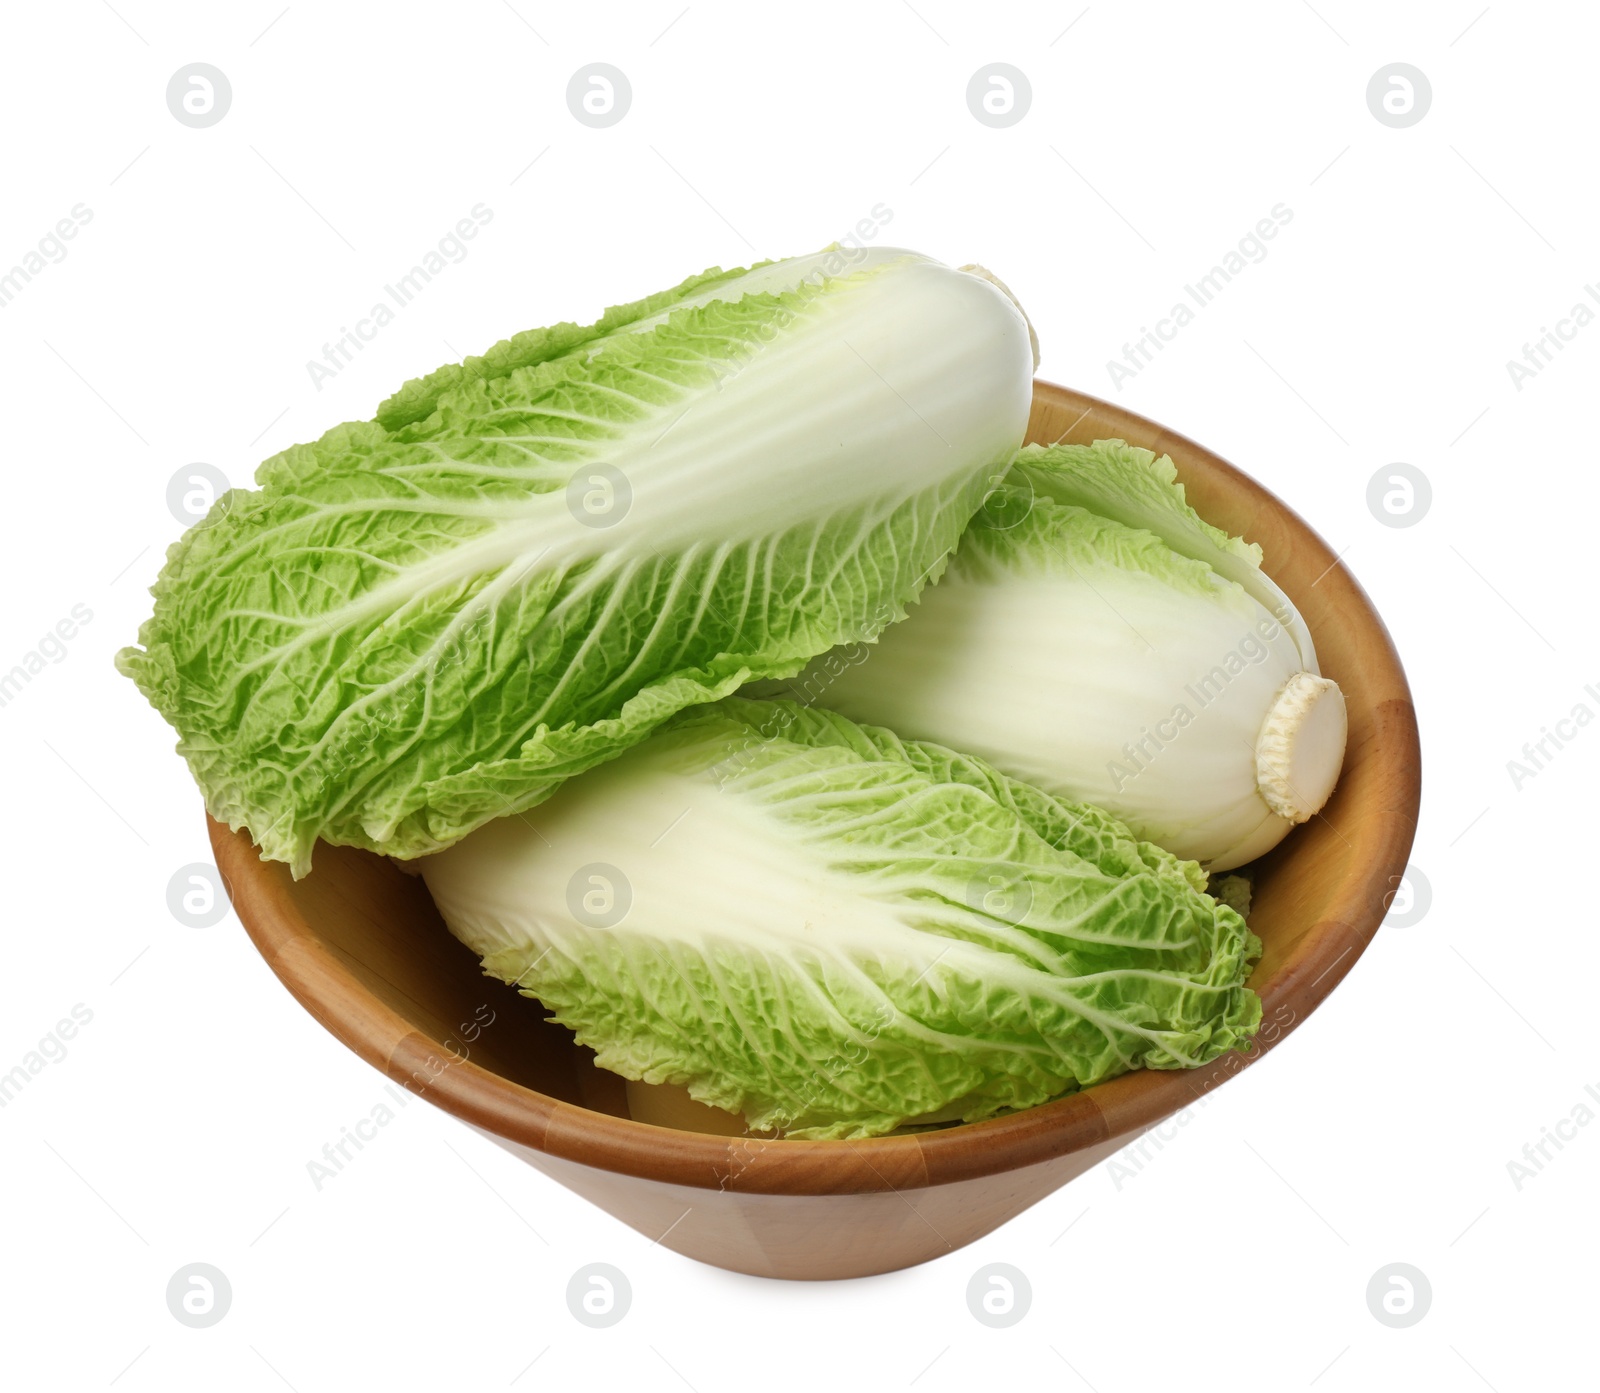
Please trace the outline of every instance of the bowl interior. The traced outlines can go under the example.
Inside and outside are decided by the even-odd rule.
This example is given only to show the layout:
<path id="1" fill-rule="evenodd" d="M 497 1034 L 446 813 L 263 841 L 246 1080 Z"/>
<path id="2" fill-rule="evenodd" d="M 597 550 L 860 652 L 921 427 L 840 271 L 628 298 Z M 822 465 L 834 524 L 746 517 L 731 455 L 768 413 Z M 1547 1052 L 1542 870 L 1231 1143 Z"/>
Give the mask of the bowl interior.
<path id="1" fill-rule="evenodd" d="M 1085 1148 L 1154 1123 L 1273 1048 L 1338 983 L 1375 931 L 1406 866 L 1421 787 L 1414 715 L 1402 670 L 1378 615 L 1327 546 L 1286 506 L 1216 456 L 1164 428 L 1091 397 L 1039 382 L 1028 440 L 1088 441 L 1113 436 L 1172 456 L 1193 505 L 1210 521 L 1262 545 L 1270 572 L 1307 618 L 1323 671 L 1345 691 L 1350 729 L 1344 772 L 1326 809 L 1249 869 L 1255 887 L 1250 923 L 1265 947 L 1251 983 L 1264 997 L 1264 1027 L 1255 1049 L 1189 1072 L 1138 1072 L 1022 1113 L 977 1124 L 864 1143 L 780 1142 L 764 1146 L 741 1162 L 737 1186 L 754 1190 L 849 1190 L 934 1183 L 1015 1168 Z M 247 834 L 212 822 L 212 841 L 242 920 L 274 971 L 322 1023 L 370 1062 L 452 1112 L 524 1145 L 623 1172 L 705 1187 L 728 1186 L 730 1147 L 751 1144 L 630 1121 L 624 1082 L 605 1071 L 534 1003 L 482 972 L 476 957 L 446 930 L 421 879 L 364 850 L 318 845 L 312 874 L 294 883 L 283 866 L 259 860 Z"/>

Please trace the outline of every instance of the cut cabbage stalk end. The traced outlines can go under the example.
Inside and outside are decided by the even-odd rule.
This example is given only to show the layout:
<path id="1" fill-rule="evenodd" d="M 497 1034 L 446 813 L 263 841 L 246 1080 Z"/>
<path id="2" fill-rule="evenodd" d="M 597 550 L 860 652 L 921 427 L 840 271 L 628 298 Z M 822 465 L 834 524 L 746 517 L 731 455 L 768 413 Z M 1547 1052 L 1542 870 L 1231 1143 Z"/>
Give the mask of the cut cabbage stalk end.
<path id="1" fill-rule="evenodd" d="M 1256 744 L 1256 777 L 1262 798 L 1275 813 L 1297 825 L 1306 821 L 1323 808 L 1340 774 L 1347 736 L 1347 711 L 1342 693 L 1335 681 L 1301 670 L 1285 684 L 1265 717 Z"/>

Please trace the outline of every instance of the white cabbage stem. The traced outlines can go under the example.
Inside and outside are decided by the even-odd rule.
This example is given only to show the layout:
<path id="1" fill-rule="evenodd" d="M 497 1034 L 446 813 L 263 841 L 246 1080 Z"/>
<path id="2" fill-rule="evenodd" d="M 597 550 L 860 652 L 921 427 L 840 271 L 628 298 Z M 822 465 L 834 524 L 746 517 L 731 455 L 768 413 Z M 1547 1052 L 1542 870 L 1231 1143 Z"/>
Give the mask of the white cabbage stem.
<path id="1" fill-rule="evenodd" d="M 1276 813 L 1296 824 L 1303 823 L 1323 808 L 1337 780 L 1347 735 L 1347 716 L 1343 694 L 1333 680 L 1302 671 L 1290 679 L 1268 713 L 1257 741 L 1257 784 L 1263 798 Z"/>
<path id="2" fill-rule="evenodd" d="M 1018 298 L 1006 284 L 985 267 L 975 263 L 971 263 L 958 267 L 960 271 L 972 274 L 992 284 L 1006 295 L 1022 317 L 1027 329 L 1035 372 L 1040 365 L 1041 357 L 1038 337 L 1030 318 Z"/>
<path id="3" fill-rule="evenodd" d="M 1310 633 L 1283 593 L 1260 568 L 1260 550 L 1207 525 L 1188 507 L 1170 461 L 1114 441 L 1021 451 L 1005 487 L 969 530 L 943 579 L 871 647 L 815 664 L 790 686 L 851 718 L 981 756 L 1010 774 L 1066 798 L 1104 808 L 1148 840 L 1211 871 L 1231 870 L 1263 854 L 1323 807 L 1339 775 L 1347 733 L 1345 704 L 1336 682 L 1320 676 Z"/>

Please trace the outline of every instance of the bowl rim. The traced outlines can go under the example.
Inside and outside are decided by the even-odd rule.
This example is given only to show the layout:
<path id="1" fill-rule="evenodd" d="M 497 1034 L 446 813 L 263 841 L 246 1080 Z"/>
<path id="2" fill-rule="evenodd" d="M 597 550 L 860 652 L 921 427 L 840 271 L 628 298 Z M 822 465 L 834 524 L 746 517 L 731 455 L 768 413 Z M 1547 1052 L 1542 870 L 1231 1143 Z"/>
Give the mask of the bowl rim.
<path id="1" fill-rule="evenodd" d="M 616 1173 L 699 1189 L 787 1195 L 867 1193 L 953 1183 L 1026 1167 L 1133 1136 L 1194 1102 L 1280 1044 L 1350 971 L 1378 928 L 1407 862 L 1421 802 L 1420 748 L 1409 688 L 1388 632 L 1359 585 L 1328 545 L 1280 499 L 1208 449 L 1142 416 L 1087 394 L 1036 380 L 1033 410 L 1065 411 L 1076 419 L 1057 439 L 1117 437 L 1173 457 L 1181 480 L 1194 464 L 1220 478 L 1260 516 L 1269 515 L 1325 570 L 1318 581 L 1325 601 L 1360 610 L 1373 643 L 1363 655 L 1369 688 L 1385 693 L 1381 734 L 1396 783 L 1387 806 L 1359 820 L 1361 871 L 1347 874 L 1320 919 L 1305 928 L 1263 995 L 1263 1027 L 1249 1053 L 1231 1053 L 1195 1070 L 1140 1070 L 1013 1114 L 917 1134 L 852 1141 L 769 1140 L 686 1132 L 599 1112 L 535 1091 L 484 1068 L 422 1032 L 373 993 L 307 925 L 290 893 L 287 868 L 260 859 L 247 832 L 207 818 L 218 865 L 250 938 L 291 994 L 329 1031 L 380 1071 L 458 1118 L 535 1152 Z"/>

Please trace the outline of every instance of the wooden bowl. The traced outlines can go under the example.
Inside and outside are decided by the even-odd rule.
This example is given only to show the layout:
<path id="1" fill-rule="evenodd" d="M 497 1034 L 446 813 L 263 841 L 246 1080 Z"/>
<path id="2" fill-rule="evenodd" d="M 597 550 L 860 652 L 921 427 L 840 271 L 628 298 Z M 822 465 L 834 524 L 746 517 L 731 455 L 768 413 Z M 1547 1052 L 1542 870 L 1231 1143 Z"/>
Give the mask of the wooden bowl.
<path id="1" fill-rule="evenodd" d="M 1409 688 L 1387 632 L 1358 584 L 1303 521 L 1263 488 L 1202 447 L 1141 417 L 1075 391 L 1037 383 L 1029 441 L 1120 439 L 1172 456 L 1194 507 L 1211 522 L 1262 544 L 1269 571 L 1305 615 L 1325 673 L 1340 682 L 1349 708 L 1349 741 L 1342 778 L 1327 808 L 1255 865 L 1251 924 L 1265 948 L 1251 983 L 1263 998 L 1265 1020 L 1255 1048 L 1189 1071 L 1140 1071 L 1014 1115 L 925 1133 L 854 1142 L 772 1141 L 671 1129 L 630 1119 L 623 1080 L 604 1071 L 533 1003 L 482 972 L 477 958 L 447 932 L 421 880 L 364 850 L 318 846 L 313 873 L 296 884 L 283 864 L 260 860 L 248 836 L 211 821 L 210 836 L 237 912 L 266 961 L 291 992 L 330 1032 L 380 1071 L 489 1136 L 539 1170 L 664 1246 L 716 1266 L 776 1278 L 843 1278 L 891 1271 L 942 1255 L 985 1235 L 1276 1047 L 1347 974 L 1380 924 L 1406 867 L 1420 798 L 1420 751 Z"/>

